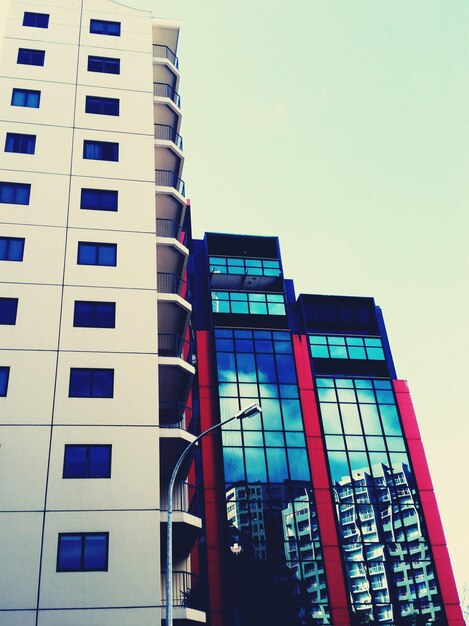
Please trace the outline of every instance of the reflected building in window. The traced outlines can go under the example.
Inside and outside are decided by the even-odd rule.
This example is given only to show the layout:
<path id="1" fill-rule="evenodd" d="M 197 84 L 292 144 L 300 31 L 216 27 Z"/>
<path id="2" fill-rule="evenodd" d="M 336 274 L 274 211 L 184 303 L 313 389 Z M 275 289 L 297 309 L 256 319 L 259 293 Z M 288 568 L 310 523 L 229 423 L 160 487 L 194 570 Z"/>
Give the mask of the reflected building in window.
<path id="1" fill-rule="evenodd" d="M 263 415 L 225 425 L 210 443 L 202 443 L 202 473 L 205 495 L 206 558 L 209 614 L 213 626 L 286 626 L 378 624 L 463 626 L 462 618 L 432 486 L 406 381 L 397 378 L 382 315 L 372 298 L 295 294 L 293 282 L 284 278 L 278 238 L 207 233 L 202 241 L 194 241 L 190 272 L 198 372 L 194 392 L 203 430 L 230 417 L 250 403 L 259 403 Z"/>

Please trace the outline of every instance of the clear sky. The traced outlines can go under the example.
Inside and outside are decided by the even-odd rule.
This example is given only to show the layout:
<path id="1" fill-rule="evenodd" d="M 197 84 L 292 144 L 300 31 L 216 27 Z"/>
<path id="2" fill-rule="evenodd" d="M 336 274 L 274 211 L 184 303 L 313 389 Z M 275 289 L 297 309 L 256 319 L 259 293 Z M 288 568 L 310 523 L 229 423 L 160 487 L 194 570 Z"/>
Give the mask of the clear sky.
<path id="1" fill-rule="evenodd" d="M 152 10 L 155 15 L 181 20 L 179 51 L 186 163 L 183 177 L 192 202 L 194 235 L 201 236 L 205 230 L 280 235 L 286 275 L 295 279 L 298 292 L 358 295 L 372 295 L 383 309 L 399 377 L 409 380 L 427 453 L 459 588 L 469 579 L 468 483 L 469 465 L 468 359 L 469 351 L 468 311 L 469 89 L 469 1 L 463 0 L 262 0 L 126 0 L 127 5 Z"/>

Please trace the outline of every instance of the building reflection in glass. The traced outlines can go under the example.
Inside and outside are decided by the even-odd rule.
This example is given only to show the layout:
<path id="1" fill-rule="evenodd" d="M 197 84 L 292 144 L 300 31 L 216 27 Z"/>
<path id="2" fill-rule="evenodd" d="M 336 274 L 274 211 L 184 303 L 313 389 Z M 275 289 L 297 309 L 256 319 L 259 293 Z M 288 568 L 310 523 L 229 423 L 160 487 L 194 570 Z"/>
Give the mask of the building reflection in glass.
<path id="1" fill-rule="evenodd" d="M 252 626 L 264 623 L 274 626 L 304 626 L 330 623 L 329 610 L 322 554 L 314 504 L 290 332 L 217 329 L 215 333 L 217 358 L 221 419 L 228 418 L 245 405 L 256 401 L 262 406 L 263 414 L 248 420 L 231 422 L 222 431 L 226 502 L 227 506 L 226 569 L 229 578 L 230 602 L 235 626 Z"/>
<path id="2" fill-rule="evenodd" d="M 407 454 L 390 380 L 317 378 L 316 382 L 334 492 L 335 505 L 352 607 L 359 624 L 371 619 L 381 623 L 404 623 L 417 615 L 425 624 L 435 622 L 442 614 L 442 606 L 428 542 L 420 513 L 420 505 Z"/>

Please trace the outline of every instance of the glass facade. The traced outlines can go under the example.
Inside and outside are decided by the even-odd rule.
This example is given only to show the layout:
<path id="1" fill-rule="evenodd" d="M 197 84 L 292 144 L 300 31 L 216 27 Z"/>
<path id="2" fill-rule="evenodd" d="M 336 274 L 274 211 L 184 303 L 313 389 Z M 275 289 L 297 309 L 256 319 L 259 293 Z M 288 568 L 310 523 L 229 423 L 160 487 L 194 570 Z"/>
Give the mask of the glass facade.
<path id="1" fill-rule="evenodd" d="M 314 358 L 349 359 L 376 360 L 385 360 L 381 338 L 349 336 L 325 335 L 309 335 L 309 339 L 311 355 Z"/>
<path id="2" fill-rule="evenodd" d="M 277 277 L 281 274 L 279 261 L 270 259 L 255 259 L 228 257 L 209 257 L 210 272 L 226 274 L 241 275 L 245 275 L 270 276 Z"/>
<path id="3" fill-rule="evenodd" d="M 285 315 L 285 300 L 283 294 L 224 291 L 211 291 L 212 311 L 216 313 L 253 314 L 254 315 Z"/>
<path id="4" fill-rule="evenodd" d="M 226 419 L 247 405 L 257 401 L 262 407 L 263 414 L 241 421 L 234 421 L 224 427 L 222 433 L 227 523 L 227 565 L 234 587 L 232 597 L 234 614 L 240 618 L 236 623 L 248 626 L 261 623 L 298 625 L 329 624 L 330 618 L 322 553 L 307 454 L 290 333 L 275 331 L 216 329 L 215 334 L 221 420 Z"/>
<path id="5" fill-rule="evenodd" d="M 370 620 L 386 624 L 434 623 L 443 613 L 427 536 L 411 466 L 407 453 L 391 381 L 378 379 L 316 378 L 316 384 L 334 497 L 336 515 L 352 609 L 358 623 L 366 623 Z"/>

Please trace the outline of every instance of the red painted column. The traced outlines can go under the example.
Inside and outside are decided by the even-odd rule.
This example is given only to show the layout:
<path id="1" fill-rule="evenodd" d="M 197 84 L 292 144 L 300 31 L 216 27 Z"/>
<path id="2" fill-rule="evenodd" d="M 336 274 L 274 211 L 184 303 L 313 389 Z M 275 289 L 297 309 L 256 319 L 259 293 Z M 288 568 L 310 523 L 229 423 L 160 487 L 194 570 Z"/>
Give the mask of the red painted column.
<path id="1" fill-rule="evenodd" d="M 224 490 L 220 490 L 219 477 L 223 476 L 223 470 L 221 464 L 220 447 L 217 443 L 217 434 L 204 437 L 200 442 L 202 455 L 205 511 L 207 563 L 208 569 L 208 587 L 210 614 L 209 623 L 213 626 L 224 626 L 222 581 L 223 579 L 222 552 L 224 548 L 224 523 L 226 506 L 224 500 L 220 495 Z M 217 399 L 217 390 L 214 375 L 214 366 L 211 362 L 212 355 L 211 338 L 209 331 L 197 331 L 196 335 L 201 431 L 206 430 L 218 422 Z"/>
<path id="2" fill-rule="evenodd" d="M 436 572 L 446 613 L 448 626 L 464 626 L 464 622 L 444 534 L 426 458 L 407 382 L 402 380 L 395 380 L 393 383 L 406 440 L 421 502 L 435 564 Z"/>
<path id="3" fill-rule="evenodd" d="M 350 626 L 350 618 L 342 559 L 336 527 L 331 487 L 328 474 L 326 454 L 322 435 L 309 354 L 308 337 L 300 335 L 293 335 L 293 346 L 297 372 L 300 398 L 304 419 L 306 440 L 319 526 L 332 620 L 333 626 Z"/>

